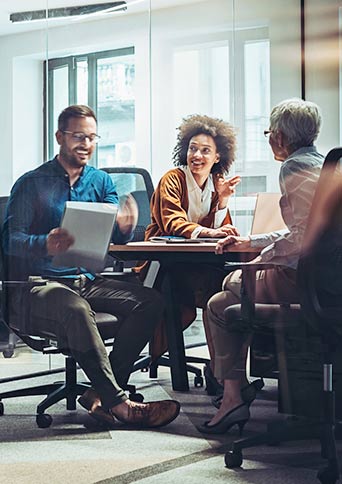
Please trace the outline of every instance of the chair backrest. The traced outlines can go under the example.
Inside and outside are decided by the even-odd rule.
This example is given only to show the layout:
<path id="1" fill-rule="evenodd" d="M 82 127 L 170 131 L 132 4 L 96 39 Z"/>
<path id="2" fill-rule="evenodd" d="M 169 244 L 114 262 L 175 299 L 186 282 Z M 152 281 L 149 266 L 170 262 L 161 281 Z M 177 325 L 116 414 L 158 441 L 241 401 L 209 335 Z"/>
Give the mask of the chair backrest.
<path id="1" fill-rule="evenodd" d="M 9 312 L 8 297 L 9 285 L 10 283 L 6 282 L 6 290 L 2 281 L 7 281 L 7 278 L 5 269 L 4 256 L 2 244 L 2 228 L 5 216 L 6 208 L 9 197 L 8 196 L 0 197 L 0 280 L 1 284 L 0 299 L 0 319 L 7 327 L 18 335 L 27 345 L 41 352 L 44 347 L 49 345 L 49 342 L 45 339 L 37 337 L 32 337 L 23 333 L 16 327 L 11 324 L 11 320 Z M 28 305 L 22 299 L 22 304 L 18 304 L 18 307 L 21 313 L 24 320 L 26 318 L 25 309 Z M 17 290 L 20 292 L 20 298 L 25 298 L 24 287 Z M 17 322 L 20 318 L 16 318 Z"/>
<path id="2" fill-rule="evenodd" d="M 109 167 L 101 169 L 109 174 L 115 184 L 119 197 L 123 197 L 128 194 L 132 195 L 136 201 L 139 209 L 139 214 L 138 221 L 134 236 L 133 241 L 140 241 L 144 240 L 145 230 L 151 221 L 150 208 L 150 200 L 154 191 L 153 184 L 150 174 L 146 169 L 134 167 Z"/>
<path id="3" fill-rule="evenodd" d="M 323 323 L 325 330 L 327 321 L 331 321 L 330 330 L 339 325 L 342 317 L 342 172 L 340 162 L 342 155 L 342 147 L 331 150 L 326 157 L 316 189 L 309 217 L 303 245 L 303 252 L 299 262 L 297 274 L 301 298 L 302 311 L 308 322 L 315 325 Z M 342 326 L 340 333 L 342 336 Z"/>

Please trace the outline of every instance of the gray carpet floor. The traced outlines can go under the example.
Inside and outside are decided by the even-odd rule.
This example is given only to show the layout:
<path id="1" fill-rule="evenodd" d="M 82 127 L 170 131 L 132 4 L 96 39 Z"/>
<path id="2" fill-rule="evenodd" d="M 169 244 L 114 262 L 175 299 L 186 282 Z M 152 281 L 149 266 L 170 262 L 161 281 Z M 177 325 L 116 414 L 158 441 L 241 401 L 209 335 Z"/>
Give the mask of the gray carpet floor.
<path id="1" fill-rule="evenodd" d="M 4 400 L 5 412 L 0 418 L 0 483 L 13 484 L 106 483 L 125 484 L 132 483 L 147 484 L 180 483 L 184 484 L 227 483 L 235 484 L 239 483 L 272 484 L 285 483 L 302 484 L 318 482 L 316 478 L 317 471 L 324 463 L 320 456 L 319 442 L 313 440 L 285 443 L 275 446 L 260 446 L 244 450 L 243 466 L 237 469 L 226 469 L 223 457 L 233 441 L 239 437 L 235 427 L 227 434 L 219 436 L 207 436 L 198 432 L 196 426 L 210 417 L 215 410 L 204 388 L 195 388 L 190 375 L 191 392 L 172 392 L 169 370 L 161 367 L 157 379 L 150 380 L 147 373 L 137 372 L 130 379 L 144 395 L 146 401 L 167 398 L 175 398 L 181 402 L 181 412 L 178 418 L 165 428 L 150 430 L 128 430 L 118 424 L 117 428 L 110 430 L 103 429 L 78 405 L 76 411 L 67 411 L 63 401 L 48 409 L 54 421 L 48 429 L 38 429 L 35 420 L 35 409 L 41 398 L 35 396 Z M 251 419 L 246 426 L 243 436 L 251 436 L 264 430 L 267 422 L 284 418 L 277 413 L 276 386 L 275 381 L 267 380 L 267 384 L 251 407 Z M 31 371 L 38 371 L 49 368 L 49 357 L 34 353 L 24 347 L 17 348 L 14 357 L 7 359 L 0 356 L 0 378 Z M 57 380 L 63 376 L 55 375 L 32 381 L 2 384 L 0 391 L 31 384 Z M 54 356 L 50 363 L 54 368 L 64 363 L 60 356 Z M 193 354 L 203 354 L 204 348 L 193 350 Z M 82 380 L 82 372 L 78 374 Z"/>

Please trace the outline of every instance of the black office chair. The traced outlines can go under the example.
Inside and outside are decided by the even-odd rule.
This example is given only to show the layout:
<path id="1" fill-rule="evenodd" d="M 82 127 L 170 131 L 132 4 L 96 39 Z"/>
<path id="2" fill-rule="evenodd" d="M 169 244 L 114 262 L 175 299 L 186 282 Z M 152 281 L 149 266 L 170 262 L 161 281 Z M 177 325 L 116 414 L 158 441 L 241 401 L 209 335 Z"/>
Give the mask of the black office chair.
<path id="1" fill-rule="evenodd" d="M 138 206 L 138 219 L 134 234 L 132 241 L 143 241 L 147 225 L 151 222 L 150 209 L 150 200 L 154 191 L 153 184 L 150 174 L 146 169 L 135 167 L 107 167 L 101 169 L 110 175 L 116 187 L 119 199 L 124 199 L 129 193 L 133 196 Z M 137 276 L 131 268 L 135 267 L 138 261 L 125 261 L 111 256 L 107 256 L 106 266 L 101 275 L 105 277 L 113 277 L 117 279 L 125 278 L 128 282 L 137 283 L 141 283 Z M 139 360 L 139 368 L 143 371 L 147 371 L 151 362 L 151 356 L 147 354 L 141 356 Z M 135 369 L 138 369 L 138 365 L 136 365 Z"/>
<path id="2" fill-rule="evenodd" d="M 154 189 L 151 177 L 148 171 L 144 168 L 132 167 L 107 167 L 101 169 L 109 174 L 116 186 L 119 198 L 124 197 L 128 194 L 132 195 L 137 203 L 139 210 L 137 226 L 136 226 L 134 234 L 133 241 L 144 241 L 145 230 L 151 221 L 150 210 L 150 202 Z"/>
<path id="3" fill-rule="evenodd" d="M 241 305 L 235 305 L 226 309 L 225 316 L 230 321 L 247 320 L 258 327 L 262 325 L 274 328 L 277 349 L 279 373 L 279 410 L 287 414 L 304 417 L 296 420 L 290 419 L 270 425 L 267 432 L 245 439 L 241 439 L 233 443 L 230 451 L 225 454 L 225 464 L 229 468 L 239 467 L 242 463 L 242 449 L 257 445 L 277 443 L 293 440 L 319 438 L 321 445 L 321 454 L 329 463 L 316 475 L 322 484 L 335 484 L 340 475 L 336 452 L 335 435 L 336 414 L 341 421 L 342 413 L 339 407 L 335 414 L 335 390 L 342 397 L 341 381 L 333 380 L 333 364 L 339 360 L 339 367 L 341 363 L 337 349 L 342 343 L 341 323 L 342 317 L 342 179 L 341 172 L 337 170 L 342 154 L 342 148 L 337 148 L 329 152 L 324 163 L 313 201 L 304 242 L 305 250 L 300 259 L 297 272 L 301 305 L 254 304 L 255 270 L 261 266 L 243 267 L 244 279 Z M 320 228 L 315 229 L 321 223 Z"/>
<path id="4" fill-rule="evenodd" d="M 44 354 L 65 354 L 65 367 L 53 369 L 0 379 L 0 384 L 65 372 L 65 381 L 31 387 L 22 388 L 10 391 L 0 392 L 0 416 L 4 414 L 4 405 L 2 400 L 6 398 L 13 398 L 21 396 L 38 395 L 48 395 L 37 407 L 36 423 L 39 427 L 44 428 L 49 427 L 52 422 L 52 417 L 44 412 L 48 408 L 61 400 L 66 399 L 67 410 L 75 410 L 77 396 L 82 394 L 90 385 L 89 383 L 77 382 L 77 366 L 76 362 L 67 350 L 59 348 L 56 342 L 56 335 L 47 331 L 28 335 L 25 329 L 25 318 L 29 315 L 27 304 L 28 299 L 25 295 L 35 283 L 7 281 L 4 272 L 2 245 L 0 237 L 0 265 L 1 299 L 0 310 L 1 320 L 11 334 L 18 338 L 31 348 Z M 101 336 L 107 346 L 111 344 L 121 323 L 118 317 L 111 314 L 98 312 L 95 316 L 97 325 Z M 20 291 L 22 296 L 21 312 L 22 318 L 13 318 L 7 304 L 8 291 Z M 143 355 L 138 358 L 133 367 L 133 372 L 140 370 L 148 365 L 150 358 Z M 136 392 L 135 385 L 128 385 L 126 389 L 129 393 L 132 400 L 143 401 L 143 396 Z M 4 209 L 1 214 L 4 218 Z M 2 227 L 3 217 L 0 221 Z M 6 202 L 8 197 L 3 197 Z"/>
<path id="5" fill-rule="evenodd" d="M 150 207 L 150 202 L 154 189 L 152 180 L 150 174 L 146 169 L 135 167 L 108 167 L 101 169 L 110 175 L 116 186 L 119 197 L 124 197 L 129 193 L 133 196 L 137 203 L 139 210 L 138 220 L 134 235 L 133 241 L 143 241 L 146 227 L 150 224 L 151 220 Z M 116 277 L 130 277 L 132 282 L 134 282 L 134 276 L 129 269 L 134 266 L 137 261 L 130 261 L 128 263 L 117 258 L 112 264 L 108 258 L 108 266 L 102 274 L 107 277 L 113 275 Z M 202 375 L 202 370 L 190 363 L 209 364 L 209 359 L 188 355 L 186 356 L 187 366 L 187 371 L 194 374 L 194 386 L 203 386 L 204 381 Z M 150 365 L 150 378 L 157 378 L 158 366 L 163 366 L 170 367 L 170 360 L 167 354 L 164 354 Z M 185 345 L 185 349 L 189 349 L 206 345 L 206 342 L 202 342 Z"/>

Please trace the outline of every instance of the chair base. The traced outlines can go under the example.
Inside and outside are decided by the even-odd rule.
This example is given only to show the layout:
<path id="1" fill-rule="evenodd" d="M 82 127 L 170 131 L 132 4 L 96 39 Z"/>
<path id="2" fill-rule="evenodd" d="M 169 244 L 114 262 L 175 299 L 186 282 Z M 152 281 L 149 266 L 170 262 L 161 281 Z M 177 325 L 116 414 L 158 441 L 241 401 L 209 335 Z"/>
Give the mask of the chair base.
<path id="1" fill-rule="evenodd" d="M 206 358 L 199 357 L 193 356 L 186 356 L 186 363 L 187 361 L 186 368 L 187 372 L 194 373 L 194 387 L 203 387 L 204 381 L 202 374 L 202 369 L 188 363 L 205 364 L 203 365 L 209 364 L 210 360 Z M 170 357 L 166 354 L 160 357 L 154 362 L 150 366 L 150 370 L 149 374 L 150 378 L 157 378 L 158 374 L 158 366 L 163 366 L 171 368 Z"/>
<path id="2" fill-rule="evenodd" d="M 0 401 L 7 398 L 12 398 L 24 396 L 47 395 L 45 399 L 37 405 L 37 414 L 43 414 L 46 409 L 58 402 L 66 398 L 66 406 L 68 410 L 76 410 L 76 400 L 78 396 L 83 394 L 90 385 L 89 383 L 77 383 L 77 365 L 75 361 L 72 357 L 67 356 L 65 360 L 65 382 L 58 382 L 32 387 L 23 388 L 15 390 L 0 393 Z"/>
<path id="3" fill-rule="evenodd" d="M 77 371 L 78 367 L 76 361 L 70 356 L 66 356 L 65 361 L 65 381 L 52 383 L 8 391 L 0 393 L 0 416 L 4 414 L 4 406 L 2 400 L 8 398 L 13 398 L 25 396 L 46 395 L 46 398 L 38 404 L 36 411 L 37 415 L 36 419 L 38 427 L 45 428 L 51 425 L 53 419 L 48 415 L 43 412 L 56 403 L 64 399 L 66 400 L 66 406 L 67 410 L 76 410 L 76 405 L 77 397 L 83 394 L 91 386 L 90 382 L 77 382 Z M 6 378 L 1 380 L 2 383 L 29 378 L 48 375 L 61 372 L 61 369 L 54 369 L 11 378 Z M 148 355 L 143 355 L 135 363 L 132 371 L 147 369 L 152 358 Z M 135 385 L 127 385 L 126 389 L 129 393 L 129 397 L 133 400 L 143 402 L 143 396 L 136 392 Z"/>
<path id="4" fill-rule="evenodd" d="M 336 424 L 314 421 L 296 418 L 288 418 L 288 419 L 272 423 L 267 426 L 267 431 L 251 437 L 238 440 L 233 443 L 230 451 L 225 454 L 225 465 L 229 468 L 233 468 L 240 467 L 243 462 L 242 450 L 251 447 L 259 445 L 276 445 L 282 442 L 291 441 L 315 439 L 319 439 L 321 446 L 321 457 L 327 460 L 328 465 L 318 472 L 317 476 L 322 484 L 335 484 L 340 475 L 336 450 L 335 439 L 342 439 L 342 424 Z"/>

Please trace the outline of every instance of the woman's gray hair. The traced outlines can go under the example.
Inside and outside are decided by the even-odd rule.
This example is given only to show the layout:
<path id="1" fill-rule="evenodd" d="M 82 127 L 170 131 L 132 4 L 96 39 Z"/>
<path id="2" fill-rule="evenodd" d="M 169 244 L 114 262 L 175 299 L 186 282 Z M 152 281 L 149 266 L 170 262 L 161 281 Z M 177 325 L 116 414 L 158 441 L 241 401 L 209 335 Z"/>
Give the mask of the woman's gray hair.
<path id="1" fill-rule="evenodd" d="M 321 128 L 322 118 L 319 107 L 315 103 L 303 100 L 299 98 L 293 98 L 282 101 L 272 109 L 270 117 L 270 131 L 281 131 L 285 137 L 287 144 L 295 149 L 306 146 L 312 146 L 317 137 Z"/>

